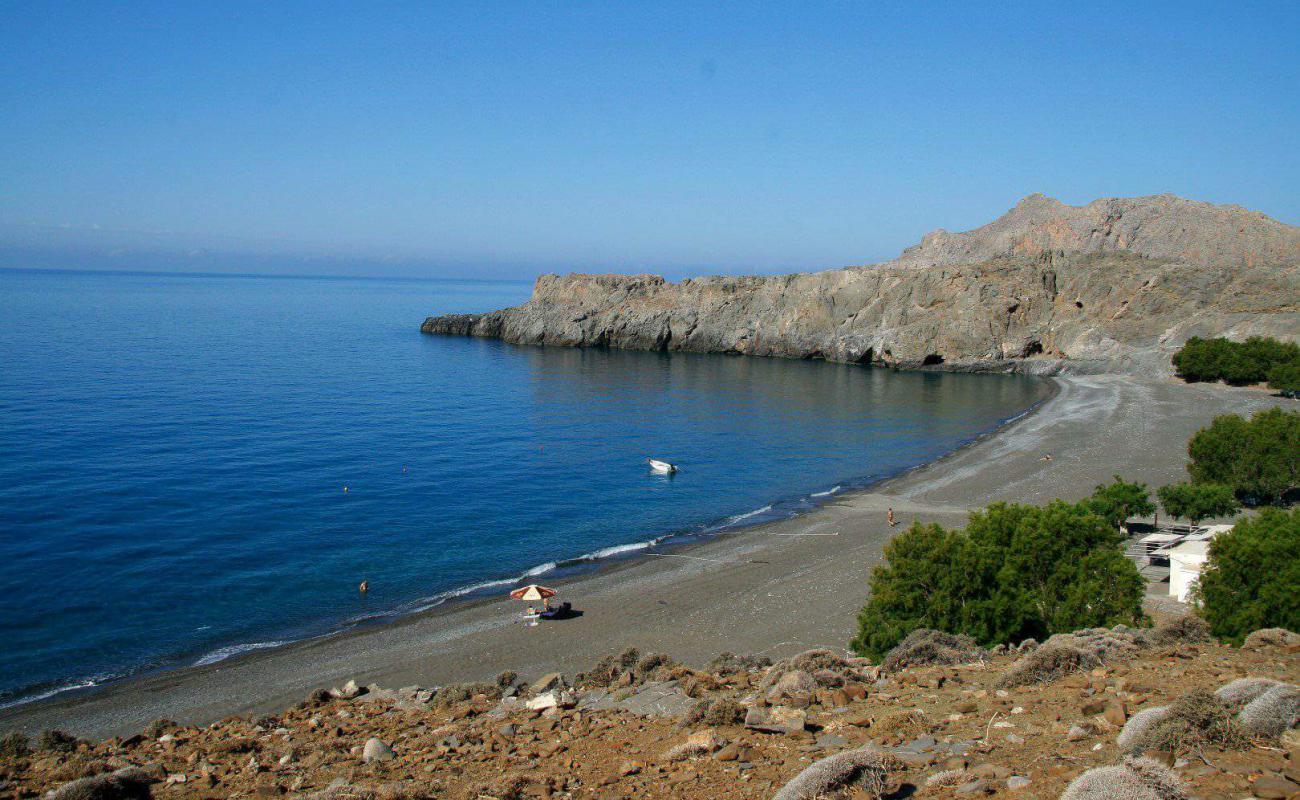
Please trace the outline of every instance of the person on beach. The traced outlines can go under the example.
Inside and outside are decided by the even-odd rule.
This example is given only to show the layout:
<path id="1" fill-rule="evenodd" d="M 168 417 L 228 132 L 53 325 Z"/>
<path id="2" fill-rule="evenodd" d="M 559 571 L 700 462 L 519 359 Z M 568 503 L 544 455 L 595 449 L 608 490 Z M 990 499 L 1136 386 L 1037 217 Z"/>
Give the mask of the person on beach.
<path id="1" fill-rule="evenodd" d="M 889 507 L 887 515 L 887 520 L 890 527 L 896 526 L 895 516 L 892 507 Z"/>

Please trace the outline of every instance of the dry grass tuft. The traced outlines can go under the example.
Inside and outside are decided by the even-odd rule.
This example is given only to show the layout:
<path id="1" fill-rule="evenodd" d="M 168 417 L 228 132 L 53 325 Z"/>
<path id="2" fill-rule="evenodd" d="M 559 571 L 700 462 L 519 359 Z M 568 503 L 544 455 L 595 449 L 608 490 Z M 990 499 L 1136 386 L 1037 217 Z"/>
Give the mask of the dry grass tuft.
<path id="1" fill-rule="evenodd" d="M 772 800 L 812 800 L 851 786 L 857 790 L 858 795 L 878 799 L 885 788 L 888 772 L 901 766 L 897 759 L 872 747 L 866 747 L 840 753 L 813 763 L 790 781 L 774 796 Z"/>
<path id="2" fill-rule="evenodd" d="M 1144 632 L 1141 638 L 1150 646 L 1161 647 L 1182 644 L 1198 644 L 1212 641 L 1208 623 L 1198 616 L 1187 614 L 1159 624 L 1154 628 Z"/>
<path id="3" fill-rule="evenodd" d="M 74 736 L 58 729 L 49 729 L 41 732 L 37 739 L 37 749 L 42 751 L 63 752 L 72 752 L 76 750 L 78 741 Z"/>
<path id="4" fill-rule="evenodd" d="M 681 721 L 682 726 L 706 725 L 711 726 L 723 726 L 738 725 L 743 723 L 746 715 L 746 708 L 733 699 L 724 697 L 704 699 L 696 703 L 686 712 Z"/>
<path id="5" fill-rule="evenodd" d="M 725 677 L 742 673 L 756 672 L 771 665 L 772 661 L 769 657 L 756 655 L 738 655 L 728 652 L 724 652 L 707 663 L 705 670 L 719 677 Z"/>
<path id="6" fill-rule="evenodd" d="M 643 680 L 653 678 L 660 668 L 671 668 L 677 666 L 677 662 L 665 654 L 659 653 L 652 653 L 647 655 L 636 663 L 635 670 L 636 675 Z"/>
<path id="7" fill-rule="evenodd" d="M 930 775 L 924 780 L 924 785 L 928 788 L 938 789 L 947 788 L 952 788 L 958 786 L 966 775 L 966 771 L 961 769 L 950 769 L 937 772 Z"/>
<path id="8" fill-rule="evenodd" d="M 434 696 L 433 702 L 436 707 L 445 708 L 463 702 L 467 702 L 477 695 L 484 695 L 493 700 L 499 699 L 501 695 L 501 687 L 494 683 L 475 682 L 471 683 L 455 683 L 440 687 Z"/>
<path id="9" fill-rule="evenodd" d="M 858 667 L 846 657 L 828 649 L 813 649 L 801 653 L 790 658 L 777 661 L 764 676 L 759 688 L 766 692 L 773 688 L 788 674 L 798 672 L 814 676 L 814 681 L 819 685 L 829 687 L 840 685 L 847 680 L 861 678 Z"/>
<path id="10" fill-rule="evenodd" d="M 1231 707 L 1240 708 L 1254 700 L 1275 686 L 1282 685 L 1279 681 L 1270 678 L 1248 677 L 1234 680 L 1217 690 L 1214 695 Z"/>
<path id="11" fill-rule="evenodd" d="M 1094 651 L 1060 641 L 1054 638 L 1017 660 L 999 680 L 998 685 L 1006 688 L 1051 682 L 1070 674 L 1095 668 L 1102 664 L 1102 660 Z"/>
<path id="12" fill-rule="evenodd" d="M 1117 745 L 1126 752 L 1140 752 L 1140 745 L 1150 732 L 1151 728 L 1168 717 L 1171 708 L 1167 706 L 1159 706 L 1145 709 L 1135 714 L 1126 722 L 1117 738 Z"/>
<path id="13" fill-rule="evenodd" d="M 1148 758 L 1129 758 L 1121 765 L 1093 768 L 1083 773 L 1068 785 L 1059 800 L 1187 800 L 1187 795 L 1183 791 L 1175 776 L 1163 764 Z"/>
<path id="14" fill-rule="evenodd" d="M 1249 745 L 1248 739 L 1234 719 L 1231 707 L 1210 692 L 1195 689 L 1171 704 L 1163 716 L 1148 726 L 1141 736 L 1135 736 L 1129 747 L 1136 750 L 1159 750 L 1180 754 L 1210 746 L 1226 749 L 1243 749 Z"/>
<path id="15" fill-rule="evenodd" d="M 910 667 L 959 664 L 983 661 L 988 654 L 978 646 L 972 638 L 964 635 L 955 635 L 931 629 L 918 629 L 913 631 L 887 654 L 880 665 L 884 673 L 894 673 Z"/>
<path id="16" fill-rule="evenodd" d="M 934 727 L 924 714 L 916 710 L 897 712 L 885 715 L 873 721 L 870 730 L 873 739 L 892 745 L 901 744 L 932 732 Z"/>
<path id="17" fill-rule="evenodd" d="M 143 770 L 136 767 L 128 767 L 115 772 L 82 778 L 63 785 L 49 795 L 49 800 L 147 800 L 151 798 L 150 784 L 154 780 Z"/>
<path id="18" fill-rule="evenodd" d="M 1264 647 L 1282 647 L 1300 644 L 1300 634 L 1281 628 L 1268 628 L 1258 630 L 1251 633 L 1246 637 L 1242 645 L 1242 649 L 1258 649 Z"/>
<path id="19" fill-rule="evenodd" d="M 1300 687 L 1289 684 L 1279 684 L 1272 687 L 1245 705 L 1237 715 L 1236 721 L 1240 728 L 1248 735 L 1266 739 L 1276 739 L 1288 730 L 1300 724 Z"/>
<path id="20" fill-rule="evenodd" d="M 18 759 L 28 756 L 31 750 L 29 741 L 27 736 L 19 732 L 11 732 L 0 739 L 0 758 L 9 759 Z"/>

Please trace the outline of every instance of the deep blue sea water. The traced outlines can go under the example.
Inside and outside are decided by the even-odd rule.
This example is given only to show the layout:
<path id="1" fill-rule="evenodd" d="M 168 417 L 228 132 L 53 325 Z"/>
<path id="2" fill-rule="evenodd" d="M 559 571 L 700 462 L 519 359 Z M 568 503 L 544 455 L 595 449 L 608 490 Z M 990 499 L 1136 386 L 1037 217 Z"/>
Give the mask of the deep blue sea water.
<path id="1" fill-rule="evenodd" d="M 555 577 L 545 566 L 629 549 L 667 534 L 688 537 L 796 513 L 844 490 L 932 460 L 1022 412 L 1047 394 L 1046 384 L 1025 377 L 910 373 L 832 364 L 719 356 L 517 347 L 493 341 L 423 336 L 417 328 L 428 313 L 482 310 L 523 302 L 531 287 L 523 283 L 0 271 L 0 642 L 0 703 L 151 668 L 197 663 L 435 604 L 467 587 L 534 574 Z M 679 462 L 684 470 L 672 478 L 648 474 L 647 455 Z"/>

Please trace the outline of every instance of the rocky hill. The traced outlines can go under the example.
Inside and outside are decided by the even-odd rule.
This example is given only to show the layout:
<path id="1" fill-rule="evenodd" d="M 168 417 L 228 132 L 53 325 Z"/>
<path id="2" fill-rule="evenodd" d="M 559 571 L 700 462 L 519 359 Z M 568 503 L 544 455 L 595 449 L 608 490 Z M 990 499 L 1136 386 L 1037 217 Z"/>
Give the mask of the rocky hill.
<path id="1" fill-rule="evenodd" d="M 512 343 L 729 353 L 963 370 L 1168 372 L 1170 354 L 1191 335 L 1239 338 L 1257 334 L 1292 340 L 1300 336 L 1300 229 L 1236 206 L 1219 206 L 1168 196 L 1101 199 L 1079 208 L 1032 194 L 996 221 L 967 233 L 935 231 L 893 261 L 875 265 L 770 277 L 707 277 L 672 283 L 654 275 L 546 275 L 539 278 L 527 304 L 494 312 L 428 317 L 421 329 L 426 333 L 497 337 Z"/>
<path id="2" fill-rule="evenodd" d="M 293 710 L 254 719 L 231 718 L 201 728 L 160 720 L 138 735 L 93 744 L 51 731 L 30 742 L 18 734 L 0 738 L 0 797 L 33 798 L 52 791 L 51 800 L 150 798 L 311 798 L 315 800 L 514 800 L 518 798 L 772 798 L 780 800 L 982 797 L 1155 800 L 1297 797 L 1300 786 L 1300 636 L 1276 629 L 1252 634 L 1241 649 L 1210 643 L 1196 620 L 1176 619 L 1154 629 L 1093 629 L 994 651 L 983 651 L 964 638 L 917 631 L 878 665 L 823 649 L 780 661 L 724 655 L 698 670 L 633 650 L 605 658 L 585 674 L 540 676 L 527 683 L 509 671 L 492 683 L 392 690 L 354 685 L 314 693 Z"/>

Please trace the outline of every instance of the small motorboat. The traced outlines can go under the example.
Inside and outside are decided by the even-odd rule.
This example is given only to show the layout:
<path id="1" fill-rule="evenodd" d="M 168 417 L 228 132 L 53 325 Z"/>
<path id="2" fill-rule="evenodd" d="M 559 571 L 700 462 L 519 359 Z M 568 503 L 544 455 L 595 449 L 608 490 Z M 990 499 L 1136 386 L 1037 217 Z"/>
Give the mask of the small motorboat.
<path id="1" fill-rule="evenodd" d="M 646 460 L 650 466 L 652 471 L 662 474 L 671 474 L 678 472 L 678 467 L 674 464 L 667 462 L 650 458 Z"/>

